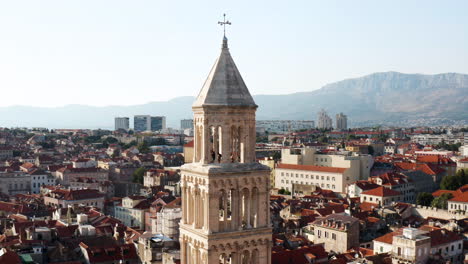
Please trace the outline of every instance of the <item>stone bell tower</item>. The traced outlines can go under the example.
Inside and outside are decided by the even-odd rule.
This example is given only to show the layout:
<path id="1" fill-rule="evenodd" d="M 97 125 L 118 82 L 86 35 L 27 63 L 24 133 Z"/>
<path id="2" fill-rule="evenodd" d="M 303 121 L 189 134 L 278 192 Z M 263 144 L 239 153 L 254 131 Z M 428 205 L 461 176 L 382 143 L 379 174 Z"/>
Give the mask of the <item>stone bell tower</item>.
<path id="1" fill-rule="evenodd" d="M 272 230 L 270 226 L 269 205 L 269 168 L 256 162 L 255 157 L 256 132 L 255 127 L 255 114 L 257 107 L 244 82 L 229 52 L 227 38 L 224 36 L 221 52 L 193 105 L 195 138 L 193 163 L 184 165 L 182 169 L 181 185 L 182 189 L 183 215 L 180 226 L 181 259 L 183 264 L 258 264 L 271 263 L 271 248 Z"/>

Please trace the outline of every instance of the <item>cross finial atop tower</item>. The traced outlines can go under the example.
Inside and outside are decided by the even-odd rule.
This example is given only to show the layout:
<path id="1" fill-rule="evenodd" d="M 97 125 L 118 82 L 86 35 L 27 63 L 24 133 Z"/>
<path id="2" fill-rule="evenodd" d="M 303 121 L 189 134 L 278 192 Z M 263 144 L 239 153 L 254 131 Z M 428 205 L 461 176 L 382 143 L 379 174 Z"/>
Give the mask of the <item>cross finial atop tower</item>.
<path id="1" fill-rule="evenodd" d="M 231 25 L 231 22 L 227 20 L 226 19 L 226 14 L 223 14 L 223 21 L 218 21 L 218 24 L 222 26 L 223 26 L 223 35 L 225 38 L 226 34 L 225 33 L 226 25 Z"/>

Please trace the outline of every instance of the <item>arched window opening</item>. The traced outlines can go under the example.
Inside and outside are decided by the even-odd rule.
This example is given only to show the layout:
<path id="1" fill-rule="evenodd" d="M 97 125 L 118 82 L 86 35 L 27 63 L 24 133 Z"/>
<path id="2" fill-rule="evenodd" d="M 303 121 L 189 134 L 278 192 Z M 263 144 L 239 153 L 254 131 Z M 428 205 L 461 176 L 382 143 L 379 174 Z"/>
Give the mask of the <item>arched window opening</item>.
<path id="1" fill-rule="evenodd" d="M 227 216 L 226 217 L 227 202 L 226 200 L 227 196 L 225 191 L 223 190 L 220 191 L 219 204 L 219 221 L 225 221 Z"/>

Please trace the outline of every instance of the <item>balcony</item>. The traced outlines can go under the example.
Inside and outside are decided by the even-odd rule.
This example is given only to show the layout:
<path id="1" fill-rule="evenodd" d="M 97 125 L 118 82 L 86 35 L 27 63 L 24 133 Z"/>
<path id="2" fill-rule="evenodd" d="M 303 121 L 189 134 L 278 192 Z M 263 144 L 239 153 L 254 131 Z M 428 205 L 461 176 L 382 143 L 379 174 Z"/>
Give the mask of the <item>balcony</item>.
<path id="1" fill-rule="evenodd" d="M 403 261 L 408 261 L 415 262 L 417 260 L 416 256 L 412 255 L 403 254 L 399 254 L 392 252 L 392 258 Z"/>

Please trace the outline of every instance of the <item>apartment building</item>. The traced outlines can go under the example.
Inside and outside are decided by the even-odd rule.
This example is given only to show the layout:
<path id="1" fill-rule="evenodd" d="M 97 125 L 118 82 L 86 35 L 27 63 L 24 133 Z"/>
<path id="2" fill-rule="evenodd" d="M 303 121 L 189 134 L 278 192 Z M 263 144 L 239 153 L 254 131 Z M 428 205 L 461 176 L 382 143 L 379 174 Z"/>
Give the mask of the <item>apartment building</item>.
<path id="1" fill-rule="evenodd" d="M 138 229 L 145 230 L 145 212 L 149 211 L 151 203 L 146 197 L 142 196 L 129 196 L 122 199 L 122 205 L 115 206 L 115 217 L 123 222 L 126 226 L 140 228 Z"/>
<path id="2" fill-rule="evenodd" d="M 426 263 L 430 257 L 436 257 L 441 258 L 448 263 L 463 263 L 464 258 L 463 251 L 463 237 L 454 232 L 438 227 L 428 225 L 424 225 L 419 228 L 406 228 L 400 229 L 377 238 L 373 242 L 373 251 L 378 254 L 390 252 L 392 259 L 392 263 Z"/>
<path id="3" fill-rule="evenodd" d="M 129 117 L 115 117 L 115 130 L 129 130 Z"/>
<path id="4" fill-rule="evenodd" d="M 44 204 L 48 205 L 52 205 L 61 208 L 66 208 L 69 206 L 92 206 L 98 208 L 102 210 L 104 207 L 104 194 L 96 190 L 88 189 L 79 190 L 61 189 L 55 189 L 44 196 Z"/>
<path id="5" fill-rule="evenodd" d="M 8 194 L 8 195 L 23 194 L 29 193 L 31 190 L 31 176 L 27 173 L 20 171 L 14 172 L 0 172 L 0 192 Z"/>
<path id="6" fill-rule="evenodd" d="M 373 163 L 373 159 L 370 155 L 328 154 L 318 154 L 315 148 L 301 148 L 299 149 L 282 149 L 282 161 L 275 169 L 275 175 L 274 180 L 275 184 L 275 188 L 282 188 L 293 192 L 293 184 L 300 184 L 313 185 L 332 190 L 336 192 L 346 192 L 346 186 L 361 179 L 367 179 L 370 175 L 370 169 Z"/>
<path id="7" fill-rule="evenodd" d="M 333 251 L 339 253 L 347 252 L 351 248 L 359 247 L 359 219 L 350 216 L 339 214 L 331 214 L 313 222 L 309 228 L 312 232 L 312 240 L 314 244 L 324 243 L 325 251 Z"/>

